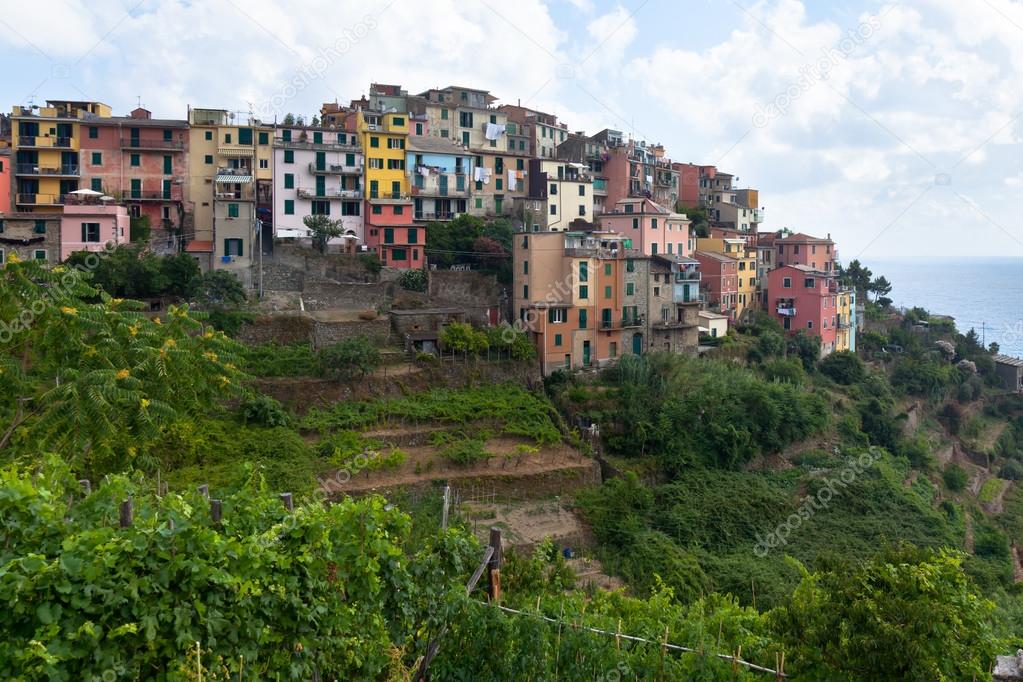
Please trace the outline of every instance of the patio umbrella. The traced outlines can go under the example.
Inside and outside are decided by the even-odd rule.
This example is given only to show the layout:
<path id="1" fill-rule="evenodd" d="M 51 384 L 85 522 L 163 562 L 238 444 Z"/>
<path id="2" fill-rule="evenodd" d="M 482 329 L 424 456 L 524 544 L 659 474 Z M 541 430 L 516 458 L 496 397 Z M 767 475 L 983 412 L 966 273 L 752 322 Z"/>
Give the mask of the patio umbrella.
<path id="1" fill-rule="evenodd" d="M 102 192 L 97 191 L 90 189 L 79 189 L 69 192 L 68 194 L 80 196 L 90 196 L 97 197 L 102 196 Z"/>

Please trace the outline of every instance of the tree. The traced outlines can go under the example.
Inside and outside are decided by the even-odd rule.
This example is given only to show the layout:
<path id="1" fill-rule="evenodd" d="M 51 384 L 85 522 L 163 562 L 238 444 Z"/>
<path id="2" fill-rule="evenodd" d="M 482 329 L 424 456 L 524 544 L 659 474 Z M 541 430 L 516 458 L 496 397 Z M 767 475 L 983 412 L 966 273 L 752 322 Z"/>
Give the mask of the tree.
<path id="1" fill-rule="evenodd" d="M 821 340 L 819 336 L 805 333 L 805 331 L 801 330 L 791 338 L 789 346 L 789 352 L 799 358 L 803 363 L 805 370 L 809 372 L 813 369 L 821 355 Z"/>
<path id="2" fill-rule="evenodd" d="M 488 348 L 489 344 L 487 334 L 476 330 L 471 325 L 466 323 L 452 322 L 444 327 L 439 339 L 445 350 L 463 353 L 477 354 Z"/>
<path id="3" fill-rule="evenodd" d="M 186 298 L 194 295 L 199 285 L 202 274 L 197 261 L 187 253 L 180 253 L 166 257 L 162 260 L 162 271 L 166 281 L 166 293 Z"/>
<path id="4" fill-rule="evenodd" d="M 691 226 L 698 237 L 705 238 L 709 236 L 709 212 L 705 207 L 689 206 L 678 200 L 675 206 L 676 212 L 684 214 L 691 222 Z"/>
<path id="5" fill-rule="evenodd" d="M 847 351 L 838 351 L 830 354 L 819 363 L 819 368 L 821 372 L 839 384 L 849 385 L 859 383 L 865 378 L 866 372 L 864 364 L 854 353 Z"/>
<path id="6" fill-rule="evenodd" d="M 74 253 L 66 260 L 67 265 L 77 271 L 88 270 L 92 271 L 92 283 L 100 287 L 111 296 L 121 298 L 153 298 L 165 293 L 168 283 L 162 264 L 162 260 L 150 251 L 139 245 L 118 246 L 118 247 L 95 262 L 96 254 L 82 251 Z"/>
<path id="7" fill-rule="evenodd" d="M 290 126 L 295 125 L 295 116 L 290 112 L 285 115 L 283 119 L 282 124 L 286 126 Z"/>
<path id="8" fill-rule="evenodd" d="M 244 288 L 237 276 L 227 270 L 212 270 L 202 275 L 196 288 L 196 300 L 204 310 L 225 310 L 239 307 L 247 303 L 247 296 Z"/>
<path id="9" fill-rule="evenodd" d="M 398 280 L 401 287 L 407 291 L 426 292 L 428 287 L 428 277 L 426 271 L 421 269 L 410 269 L 402 272 Z"/>
<path id="10" fill-rule="evenodd" d="M 854 287 L 859 297 L 866 302 L 867 294 L 870 289 L 872 281 L 872 272 L 861 264 L 859 260 L 855 259 L 845 268 L 840 269 L 839 274 L 839 278 L 842 285 Z"/>
<path id="11" fill-rule="evenodd" d="M 381 362 L 381 356 L 378 347 L 365 338 L 359 337 L 344 340 L 338 343 L 323 349 L 319 354 L 321 366 L 325 375 L 337 378 L 348 378 L 367 375 L 379 366 Z"/>
<path id="12" fill-rule="evenodd" d="M 989 670 L 1000 644 L 992 628 L 994 604 L 980 597 L 964 571 L 962 554 L 948 550 L 934 551 L 906 547 L 885 551 L 861 565 L 824 560 L 818 573 L 806 573 L 788 602 L 770 614 L 770 619 L 791 661 L 791 671 L 798 679 L 845 680 L 953 680 L 990 679 Z"/>
<path id="13" fill-rule="evenodd" d="M 880 305 L 880 300 L 887 297 L 892 292 L 892 284 L 883 276 L 879 276 L 873 280 L 869 286 L 868 291 L 875 295 L 875 299 Z"/>
<path id="14" fill-rule="evenodd" d="M 341 237 L 344 233 L 342 220 L 333 220 L 326 215 L 320 214 L 315 215 L 310 215 L 303 218 L 303 222 L 310 233 L 313 245 L 321 253 L 325 253 L 329 239 Z"/>
<path id="15" fill-rule="evenodd" d="M 151 233 L 150 217 L 147 215 L 131 216 L 129 230 L 130 238 L 130 242 L 148 243 Z"/>
<path id="16" fill-rule="evenodd" d="M 431 262 L 445 268 L 458 263 L 474 262 L 473 246 L 477 238 L 484 234 L 485 223 L 480 217 L 463 214 L 446 223 L 431 223 L 426 232 L 426 248 L 430 255 Z"/>
<path id="17" fill-rule="evenodd" d="M 321 124 L 320 118 L 316 115 L 313 115 L 311 119 L 310 124 L 312 127 L 319 127 Z"/>

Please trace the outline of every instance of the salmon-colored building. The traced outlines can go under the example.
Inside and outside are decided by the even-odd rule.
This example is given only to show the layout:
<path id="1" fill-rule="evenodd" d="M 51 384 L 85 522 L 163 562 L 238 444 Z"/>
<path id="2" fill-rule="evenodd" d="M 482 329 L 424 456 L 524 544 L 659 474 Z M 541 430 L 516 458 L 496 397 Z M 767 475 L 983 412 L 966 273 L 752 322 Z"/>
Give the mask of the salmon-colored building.
<path id="1" fill-rule="evenodd" d="M 128 243 L 130 224 L 129 215 L 126 206 L 90 201 L 80 204 L 74 204 L 69 202 L 64 205 L 60 223 L 60 260 L 64 260 L 73 253 L 79 251 L 90 251 L 97 252 L 107 250 L 110 245 L 122 245 Z"/>
<path id="2" fill-rule="evenodd" d="M 836 272 L 837 251 L 834 244 L 829 235 L 823 239 L 800 233 L 774 239 L 777 267 L 788 265 L 804 265 L 828 273 Z"/>
<path id="3" fill-rule="evenodd" d="M 624 313 L 624 276 L 629 259 L 640 255 L 626 247 L 622 235 L 606 231 L 571 231 L 560 232 L 518 233 L 514 239 L 514 306 L 519 322 L 537 348 L 544 375 L 560 369 L 602 366 L 631 351 L 631 347 L 623 346 L 623 332 L 642 327 L 643 320 Z"/>
<path id="4" fill-rule="evenodd" d="M 838 302 L 839 288 L 834 275 L 802 264 L 780 266 L 768 274 L 768 292 L 769 314 L 780 322 L 787 332 L 794 335 L 800 330 L 821 338 L 821 353 L 824 357 L 836 349 L 836 340 L 840 319 L 840 311 Z"/>
<path id="5" fill-rule="evenodd" d="M 693 256 L 700 264 L 702 286 L 707 302 L 715 311 L 728 316 L 731 321 L 736 319 L 739 289 L 738 284 L 739 273 L 738 269 L 739 261 L 727 255 L 710 251 L 696 251 Z"/>
<path id="6" fill-rule="evenodd" d="M 112 196 L 125 205 L 130 218 L 147 218 L 155 244 L 170 240 L 170 247 L 174 249 L 173 236 L 180 232 L 184 218 L 188 172 L 189 126 L 186 120 L 154 119 L 148 110 L 138 107 L 126 117 L 108 117 L 83 120 L 81 124 L 80 155 L 81 187 Z"/>
<path id="7" fill-rule="evenodd" d="M 694 236 L 691 232 L 691 223 L 685 215 L 673 212 L 649 199 L 637 197 L 620 199 L 614 206 L 612 212 L 599 215 L 597 218 L 602 229 L 620 233 L 640 254 L 654 256 L 663 254 L 688 257 L 694 249 Z"/>

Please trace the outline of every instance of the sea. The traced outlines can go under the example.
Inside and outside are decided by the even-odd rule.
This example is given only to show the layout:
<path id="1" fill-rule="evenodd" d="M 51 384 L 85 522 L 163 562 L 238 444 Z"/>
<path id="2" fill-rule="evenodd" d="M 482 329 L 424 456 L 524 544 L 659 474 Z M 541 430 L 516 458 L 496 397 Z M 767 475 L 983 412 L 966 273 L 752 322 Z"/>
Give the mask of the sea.
<path id="1" fill-rule="evenodd" d="M 1023 357 L 1023 258 L 942 258 L 923 260 L 861 259 L 862 263 L 871 270 L 874 276 L 884 275 L 892 284 L 891 298 L 895 306 L 909 308 L 917 306 L 927 309 L 930 313 L 952 316 L 960 333 L 966 333 L 971 327 L 988 343 L 998 342 L 1002 354 Z"/>

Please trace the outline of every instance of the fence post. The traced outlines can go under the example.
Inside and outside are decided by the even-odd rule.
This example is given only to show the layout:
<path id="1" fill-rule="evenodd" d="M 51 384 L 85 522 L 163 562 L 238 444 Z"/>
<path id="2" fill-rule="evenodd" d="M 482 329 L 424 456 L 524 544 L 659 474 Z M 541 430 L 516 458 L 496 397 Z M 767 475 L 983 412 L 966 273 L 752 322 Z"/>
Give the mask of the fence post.
<path id="1" fill-rule="evenodd" d="M 120 506 L 119 521 L 120 528 L 126 528 L 131 526 L 133 522 L 133 503 L 131 497 L 121 502 Z"/>
<path id="2" fill-rule="evenodd" d="M 211 511 L 211 519 L 214 524 L 219 525 L 222 517 L 222 501 L 218 499 L 214 499 L 210 501 Z"/>
<path id="3" fill-rule="evenodd" d="M 294 509 L 292 494 L 289 492 L 280 494 L 279 496 L 285 508 L 289 511 L 293 511 Z"/>
<path id="4" fill-rule="evenodd" d="M 449 510 L 451 491 L 450 486 L 446 485 L 444 489 L 443 498 L 442 518 L 441 527 L 442 530 L 446 530 L 448 525 Z"/>
<path id="5" fill-rule="evenodd" d="M 202 485 L 198 486 L 198 491 L 205 499 L 209 500 L 209 487 L 207 483 Z"/>
<path id="6" fill-rule="evenodd" d="M 489 545 L 495 549 L 488 566 L 489 590 L 488 590 L 491 601 L 494 603 L 500 602 L 501 594 L 500 569 L 502 564 L 503 556 L 501 536 L 501 529 L 497 527 L 491 527 Z"/>
<path id="7" fill-rule="evenodd" d="M 87 479 L 80 479 L 78 482 L 82 488 L 86 496 L 91 494 L 91 482 Z"/>

